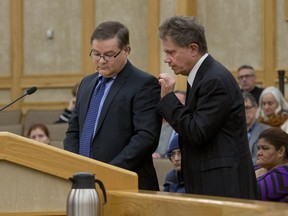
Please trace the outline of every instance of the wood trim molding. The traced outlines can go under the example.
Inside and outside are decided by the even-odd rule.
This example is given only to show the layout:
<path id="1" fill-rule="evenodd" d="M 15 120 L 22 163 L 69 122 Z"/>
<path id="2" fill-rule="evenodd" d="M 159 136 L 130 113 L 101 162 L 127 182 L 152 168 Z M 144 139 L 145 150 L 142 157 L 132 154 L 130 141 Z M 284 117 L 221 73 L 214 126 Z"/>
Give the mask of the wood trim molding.
<path id="1" fill-rule="evenodd" d="M 159 18 L 160 12 L 160 0 L 148 0 L 147 24 L 147 28 L 148 36 L 147 34 L 148 40 L 148 55 L 147 59 L 148 63 L 147 62 L 148 68 L 148 72 L 156 77 L 158 77 L 160 69 L 160 51 L 161 53 L 160 46 L 160 41 L 158 35 L 158 28 L 160 21 L 160 16 Z"/>
<path id="2" fill-rule="evenodd" d="M 196 215 L 201 216 L 240 216 L 244 215 L 255 216 L 259 215 L 264 216 L 278 216 L 287 214 L 287 208 L 286 204 L 275 202 L 268 202 L 251 200 L 227 198 L 216 196 L 208 196 L 192 194 L 182 194 L 162 192 L 144 191 L 133 192 L 125 191 L 111 191 L 113 190 L 107 192 L 107 200 L 109 200 L 105 206 L 104 204 L 104 215 L 148 215 L 171 216 L 177 215 L 186 216 Z"/>
<path id="3" fill-rule="evenodd" d="M 13 213 L 3 212 L 5 213 L 0 213 L 0 216 L 66 216 L 66 212 L 62 211 L 64 212 L 59 211 L 55 212 L 42 211 L 44 212 L 25 212 Z"/>
<path id="4" fill-rule="evenodd" d="M 95 26 L 94 11 L 95 5 L 94 0 L 82 0 L 82 27 L 82 73 L 87 74 L 92 73 L 95 69 L 90 57 L 88 54 L 89 54 L 91 48 L 90 43 L 90 39 L 93 29 L 94 31 Z"/>
<path id="5" fill-rule="evenodd" d="M 176 0 L 175 13 L 176 15 L 191 16 L 197 16 L 197 0 Z M 175 89 L 178 90 L 186 91 L 186 85 L 187 87 L 186 81 L 187 83 L 187 77 L 178 75 L 178 76 L 175 77 L 176 81 L 176 84 Z"/>
<path id="6" fill-rule="evenodd" d="M 41 88 L 44 87 L 48 88 L 63 87 L 73 87 L 76 83 L 80 82 L 83 77 L 83 75 L 69 75 L 65 74 L 67 75 L 50 75 L 44 76 L 42 75 L 26 76 L 21 79 L 21 82 L 19 86 L 21 86 L 21 88 L 27 88 L 35 85 L 35 81 L 37 80 L 37 87 Z"/>
<path id="7" fill-rule="evenodd" d="M 176 0 L 176 15 L 191 16 L 197 16 L 197 0 Z"/>
<path id="8" fill-rule="evenodd" d="M 275 77 L 277 77 L 276 70 L 275 72 L 276 64 L 276 38 L 276 1 L 267 0 L 263 0 L 263 24 L 262 22 L 263 30 L 263 61 L 264 75 L 264 79 L 265 81 L 264 86 L 274 86 L 275 84 Z"/>
<path id="9" fill-rule="evenodd" d="M 288 20 L 288 0 L 285 0 L 284 5 L 285 9 L 284 7 L 285 13 L 285 18 L 287 22 Z"/>
<path id="10" fill-rule="evenodd" d="M 24 38 L 23 31 L 23 0 L 11 0 L 10 10 L 11 28 L 10 32 L 11 36 L 11 79 L 12 77 L 11 84 L 12 84 L 11 91 L 11 98 L 12 100 L 18 98 L 21 93 L 21 89 L 19 88 L 21 80 L 21 76 L 23 73 L 23 36 Z M 20 107 L 21 103 L 20 101 L 19 103 L 15 104 L 15 106 Z"/>

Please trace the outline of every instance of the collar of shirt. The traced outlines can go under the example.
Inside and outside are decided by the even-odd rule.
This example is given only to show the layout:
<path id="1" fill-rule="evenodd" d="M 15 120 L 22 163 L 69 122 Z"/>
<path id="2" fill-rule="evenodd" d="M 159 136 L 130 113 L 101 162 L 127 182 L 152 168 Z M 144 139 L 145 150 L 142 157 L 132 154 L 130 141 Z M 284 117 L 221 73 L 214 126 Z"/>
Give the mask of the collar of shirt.
<path id="1" fill-rule="evenodd" d="M 190 86 L 191 88 L 192 86 L 196 76 L 196 74 L 201 65 L 208 55 L 208 53 L 205 53 L 198 61 L 192 69 L 188 76 L 188 82 Z"/>
<path id="2" fill-rule="evenodd" d="M 254 128 L 256 124 L 256 121 L 254 121 L 254 122 L 250 128 L 247 128 L 247 132 L 249 132 L 250 131 L 251 133 Z"/>
<path id="3" fill-rule="evenodd" d="M 116 78 L 117 76 L 117 75 L 116 75 L 112 77 L 111 78 L 113 82 Z M 100 77 L 103 77 L 103 76 L 99 74 L 98 76 L 98 80 Z M 102 78 L 101 78 L 101 79 L 102 79 Z"/>
<path id="4" fill-rule="evenodd" d="M 251 128 L 250 127 L 247 131 L 248 140 L 250 140 L 253 130 L 255 126 L 256 122 L 255 121 Z"/>

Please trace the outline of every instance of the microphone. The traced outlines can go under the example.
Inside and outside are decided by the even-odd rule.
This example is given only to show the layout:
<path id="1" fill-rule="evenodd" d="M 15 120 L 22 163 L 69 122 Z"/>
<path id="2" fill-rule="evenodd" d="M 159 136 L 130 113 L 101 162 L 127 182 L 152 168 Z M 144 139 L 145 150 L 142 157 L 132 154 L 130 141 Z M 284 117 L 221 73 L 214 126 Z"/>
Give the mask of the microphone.
<path id="1" fill-rule="evenodd" d="M 30 95 L 34 93 L 37 89 L 37 87 L 30 87 L 26 92 L 25 94 L 13 101 L 7 105 L 1 108 L 0 111 L 0 112 L 13 104 L 19 100 L 27 95 Z"/>

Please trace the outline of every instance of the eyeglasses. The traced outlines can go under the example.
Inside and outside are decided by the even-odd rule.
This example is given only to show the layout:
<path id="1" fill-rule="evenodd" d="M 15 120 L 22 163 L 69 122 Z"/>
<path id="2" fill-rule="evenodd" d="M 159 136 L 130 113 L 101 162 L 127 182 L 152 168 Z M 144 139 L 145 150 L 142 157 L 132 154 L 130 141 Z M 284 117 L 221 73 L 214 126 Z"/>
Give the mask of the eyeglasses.
<path id="1" fill-rule="evenodd" d="M 254 77 L 254 74 L 248 74 L 239 76 L 238 77 L 239 80 L 246 78 L 245 79 L 252 77 Z"/>
<path id="2" fill-rule="evenodd" d="M 94 49 L 92 49 L 89 54 L 89 56 L 93 58 L 94 60 L 99 61 L 100 61 L 101 58 L 103 58 L 103 60 L 107 62 L 110 61 L 114 60 L 117 56 L 121 53 L 122 49 L 115 55 L 101 55 L 97 53 L 96 52 Z"/>
<path id="3" fill-rule="evenodd" d="M 245 110 L 249 110 L 254 107 L 256 106 L 252 105 L 250 106 L 245 106 Z"/>
<path id="4" fill-rule="evenodd" d="M 173 153 L 173 151 L 167 154 L 168 158 L 172 160 L 173 159 L 175 159 L 176 154 L 180 159 L 181 157 L 181 151 L 180 150 L 178 151 L 174 151 Z"/>

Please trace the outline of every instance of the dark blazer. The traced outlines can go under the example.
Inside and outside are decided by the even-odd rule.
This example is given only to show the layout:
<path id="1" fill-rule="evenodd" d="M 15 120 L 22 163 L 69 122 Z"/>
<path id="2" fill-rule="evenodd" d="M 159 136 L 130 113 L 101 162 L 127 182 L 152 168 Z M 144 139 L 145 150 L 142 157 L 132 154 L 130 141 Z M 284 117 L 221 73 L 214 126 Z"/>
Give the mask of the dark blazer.
<path id="1" fill-rule="evenodd" d="M 91 149 L 93 158 L 137 173 L 139 178 L 139 189 L 159 190 L 157 178 L 152 159 L 152 155 L 157 147 L 158 143 L 161 126 L 161 117 L 156 110 L 156 106 L 160 99 L 160 87 L 156 78 L 136 68 L 128 61 L 126 65 L 119 73 L 113 83 L 103 105 L 95 135 Z M 81 82 L 77 94 L 75 110 L 72 114 L 64 143 L 64 148 L 69 151 L 79 154 L 79 139 L 81 135 L 91 96 L 98 80 L 98 72 L 84 78 Z"/>
<path id="2" fill-rule="evenodd" d="M 249 147 L 252 158 L 253 164 L 256 165 L 257 152 L 258 150 L 257 145 L 259 136 L 262 131 L 266 129 L 271 128 L 269 127 L 271 126 L 260 123 L 256 120 L 254 125 L 252 131 L 249 141 Z"/>
<path id="3" fill-rule="evenodd" d="M 170 93 L 163 97 L 158 105 L 158 109 L 161 114 L 179 134 L 179 143 L 182 153 L 182 167 L 185 189 L 188 193 L 252 199 L 256 198 L 256 180 L 248 144 L 243 97 L 237 83 L 232 75 L 225 67 L 215 60 L 209 55 L 201 65 L 197 73 L 185 107 L 180 103 L 174 93 Z"/>

